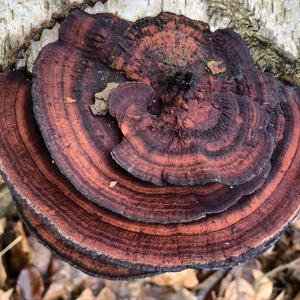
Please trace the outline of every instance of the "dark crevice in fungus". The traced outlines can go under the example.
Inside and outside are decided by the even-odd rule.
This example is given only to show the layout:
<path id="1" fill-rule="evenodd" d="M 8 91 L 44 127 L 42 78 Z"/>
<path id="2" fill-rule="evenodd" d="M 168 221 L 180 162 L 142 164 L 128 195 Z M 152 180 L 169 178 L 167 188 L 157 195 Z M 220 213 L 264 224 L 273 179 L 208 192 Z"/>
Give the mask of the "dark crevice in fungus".
<path id="1" fill-rule="evenodd" d="M 0 127 L 0 161 L 1 171 L 13 192 L 20 213 L 33 232 L 56 253 L 86 272 L 110 278 L 128 278 L 145 276 L 150 274 L 187 268 L 214 268 L 235 265 L 264 250 L 272 244 L 300 209 L 300 175 L 299 171 L 300 149 L 300 88 L 285 85 L 269 74 L 257 71 L 253 66 L 249 52 L 238 34 L 229 29 L 210 32 L 207 24 L 165 12 L 153 18 L 145 18 L 133 23 L 109 14 L 89 15 L 78 10 L 71 13 L 61 26 L 59 40 L 43 48 L 35 64 L 32 89 L 34 115 L 42 135 L 42 141 L 33 117 L 30 91 L 31 83 L 22 74 L 11 72 L 0 75 Z"/>

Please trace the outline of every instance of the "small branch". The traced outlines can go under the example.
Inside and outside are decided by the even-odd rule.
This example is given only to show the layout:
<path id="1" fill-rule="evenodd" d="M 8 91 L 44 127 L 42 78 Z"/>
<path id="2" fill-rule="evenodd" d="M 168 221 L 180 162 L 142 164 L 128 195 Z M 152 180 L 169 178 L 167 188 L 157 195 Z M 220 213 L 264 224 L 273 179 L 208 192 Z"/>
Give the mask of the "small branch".
<path id="1" fill-rule="evenodd" d="M 286 269 L 289 269 L 294 267 L 298 264 L 300 264 L 300 257 L 286 264 L 282 265 L 281 265 L 266 273 L 261 276 L 255 280 L 254 284 L 253 286 L 255 291 L 257 290 L 260 284 L 263 279 L 263 278 L 268 277 L 272 277 L 278 273 Z"/>
<path id="2" fill-rule="evenodd" d="M 215 272 L 201 283 L 197 289 L 200 291 L 196 294 L 197 300 L 204 300 L 207 296 L 208 294 L 214 287 L 226 274 L 229 270 L 220 270 Z"/>
<path id="3" fill-rule="evenodd" d="M 14 240 L 5 248 L 0 252 L 0 257 L 1 257 L 5 254 L 11 249 L 18 243 L 23 239 L 23 236 L 19 235 L 21 236 L 19 236 Z"/>

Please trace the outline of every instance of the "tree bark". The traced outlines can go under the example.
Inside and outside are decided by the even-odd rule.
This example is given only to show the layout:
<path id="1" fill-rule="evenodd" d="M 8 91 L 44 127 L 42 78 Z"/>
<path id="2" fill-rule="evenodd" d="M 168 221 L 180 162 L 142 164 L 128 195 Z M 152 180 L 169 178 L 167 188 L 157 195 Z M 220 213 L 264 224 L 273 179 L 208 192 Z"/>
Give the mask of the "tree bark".
<path id="1" fill-rule="evenodd" d="M 213 0 L 108 0 L 104 5 L 101 1 L 69 0 L 0 0 L 0 68 L 5 70 L 16 63 L 17 68 L 26 68 L 31 71 L 32 65 L 39 51 L 44 45 L 57 39 L 59 23 L 70 9 L 77 6 L 91 13 L 107 12 L 116 13 L 123 18 L 134 20 L 146 16 L 155 15 L 162 11 L 169 11 L 179 14 L 183 14 L 193 19 L 209 22 L 212 30 L 227 27 L 231 27 L 242 35 L 250 49 L 255 64 L 262 70 L 269 71 L 283 79 L 295 84 L 300 84 L 300 2 L 296 0 L 284 0 L 280 1 L 266 0 L 227 0 L 223 1 Z"/>

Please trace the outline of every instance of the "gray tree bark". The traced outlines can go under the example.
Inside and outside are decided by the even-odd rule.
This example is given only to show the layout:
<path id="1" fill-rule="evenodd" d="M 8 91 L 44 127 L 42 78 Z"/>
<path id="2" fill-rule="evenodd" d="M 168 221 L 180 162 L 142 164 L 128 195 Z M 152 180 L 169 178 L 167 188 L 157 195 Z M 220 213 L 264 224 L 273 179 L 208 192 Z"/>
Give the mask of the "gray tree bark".
<path id="1" fill-rule="evenodd" d="M 16 62 L 17 69 L 26 67 L 31 72 L 32 65 L 39 51 L 44 45 L 57 39 L 59 24 L 56 20 L 61 20 L 72 7 L 78 6 L 91 13 L 108 12 L 116 13 L 120 16 L 129 20 L 135 20 L 142 17 L 156 15 L 162 11 L 169 11 L 187 16 L 193 19 L 209 22 L 212 30 L 227 27 L 231 27 L 242 35 L 249 47 L 255 64 L 261 69 L 269 71 L 283 79 L 295 84 L 300 84 L 300 0 L 283 0 L 279 1 L 267 0 L 227 0 L 223 1 L 213 0 L 108 0 L 104 5 L 101 1 L 71 0 L 0 0 L 0 67 L 4 70 Z"/>

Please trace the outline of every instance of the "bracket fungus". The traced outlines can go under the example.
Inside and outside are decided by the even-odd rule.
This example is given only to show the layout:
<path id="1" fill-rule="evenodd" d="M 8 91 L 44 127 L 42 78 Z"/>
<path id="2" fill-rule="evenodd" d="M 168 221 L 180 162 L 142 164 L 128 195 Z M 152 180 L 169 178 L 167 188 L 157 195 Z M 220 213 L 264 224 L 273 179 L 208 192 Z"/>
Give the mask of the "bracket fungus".
<path id="1" fill-rule="evenodd" d="M 38 238 L 60 256 L 79 268 L 92 274 L 110 278 L 133 278 L 189 268 L 219 268 L 240 263 L 270 246 L 300 210 L 300 88 L 285 85 L 270 74 L 256 70 L 247 49 L 239 35 L 228 28 L 211 33 L 207 24 L 169 13 L 128 22 L 110 14 L 90 15 L 76 9 L 65 19 L 60 29 L 59 40 L 43 48 L 35 63 L 32 82 L 19 72 L 0 73 L 0 170 L 11 189 L 22 217 Z"/>

